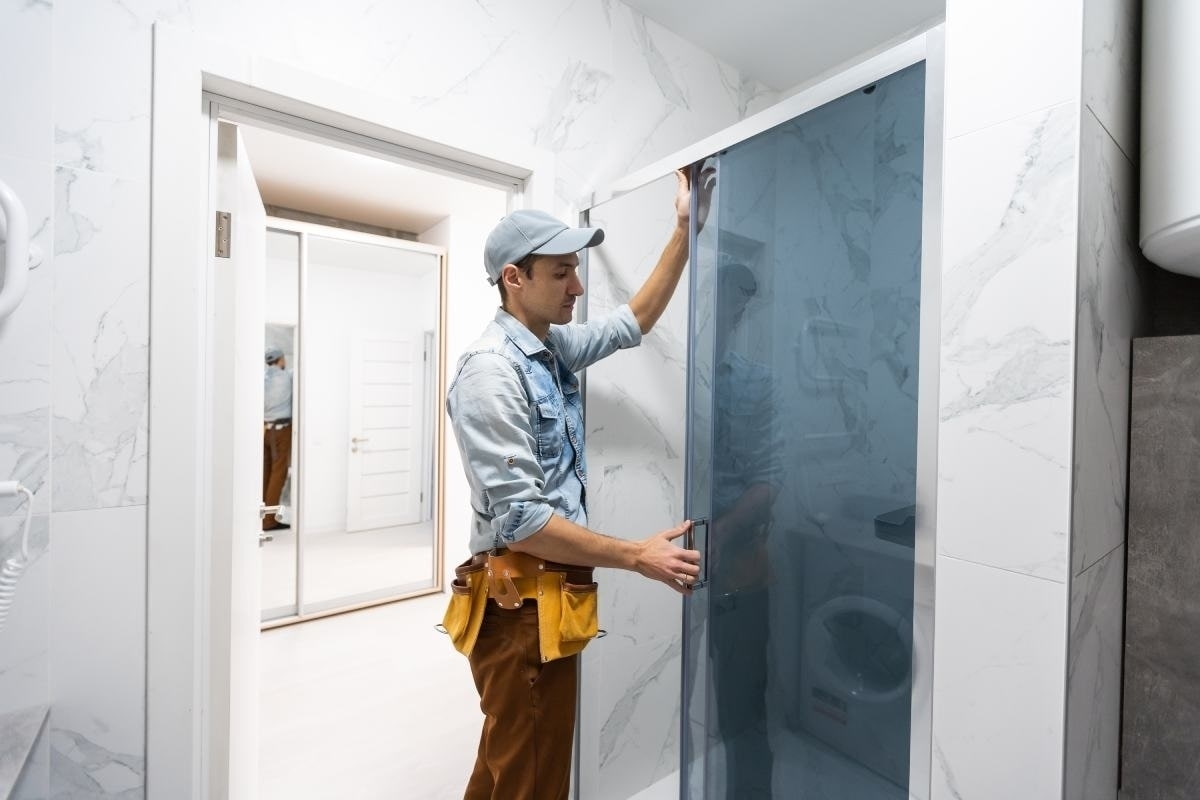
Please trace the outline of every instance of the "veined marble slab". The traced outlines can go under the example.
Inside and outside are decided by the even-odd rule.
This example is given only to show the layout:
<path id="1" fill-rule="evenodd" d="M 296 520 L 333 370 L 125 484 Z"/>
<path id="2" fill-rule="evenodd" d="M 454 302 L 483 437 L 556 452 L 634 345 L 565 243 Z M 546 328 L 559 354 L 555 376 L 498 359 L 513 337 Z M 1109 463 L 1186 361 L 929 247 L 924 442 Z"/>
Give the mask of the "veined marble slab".
<path id="1" fill-rule="evenodd" d="M 32 751 L 49 711 L 49 707 L 45 705 L 37 705 L 0 715 L 0 798 L 9 798 Z"/>

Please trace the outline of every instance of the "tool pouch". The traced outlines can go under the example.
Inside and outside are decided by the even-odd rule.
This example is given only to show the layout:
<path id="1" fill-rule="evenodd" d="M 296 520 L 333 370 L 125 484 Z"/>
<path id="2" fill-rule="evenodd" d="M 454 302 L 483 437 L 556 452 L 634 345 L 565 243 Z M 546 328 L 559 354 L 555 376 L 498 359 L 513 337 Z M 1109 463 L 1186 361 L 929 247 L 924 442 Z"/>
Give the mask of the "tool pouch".
<path id="1" fill-rule="evenodd" d="M 548 571 L 539 581 L 538 615 L 540 648 L 542 661 L 546 662 L 578 654 L 598 633 L 598 621 L 597 582 L 582 584 L 568 583 L 564 572 Z"/>
<path id="2" fill-rule="evenodd" d="M 488 599 L 504 610 L 517 610 L 529 599 L 537 602 L 540 651 L 541 661 L 546 662 L 575 655 L 599 634 L 597 584 L 590 580 L 594 571 L 590 568 L 553 563 L 526 554 L 505 550 L 498 550 L 488 554 L 485 561 L 478 557 L 469 559 L 456 569 L 456 578 L 451 587 L 451 598 L 442 624 L 457 650 L 469 656 L 476 641 Z"/>
<path id="3" fill-rule="evenodd" d="M 456 576 L 451 585 L 450 599 L 442 623 L 443 630 L 448 634 L 455 649 L 467 656 L 471 654 L 482 623 L 488 597 L 488 583 L 485 576 L 485 564 L 474 564 L 471 558 L 455 569 Z"/>

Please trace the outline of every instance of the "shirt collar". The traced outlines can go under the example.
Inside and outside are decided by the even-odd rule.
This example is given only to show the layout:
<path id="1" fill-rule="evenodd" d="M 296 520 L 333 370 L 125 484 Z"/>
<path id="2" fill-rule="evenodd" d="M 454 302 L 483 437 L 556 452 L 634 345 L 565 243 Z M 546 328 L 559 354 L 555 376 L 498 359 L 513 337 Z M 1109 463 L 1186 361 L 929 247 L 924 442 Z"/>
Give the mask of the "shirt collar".
<path id="1" fill-rule="evenodd" d="M 503 309 L 498 308 L 494 321 L 528 358 L 548 349 L 544 342 L 538 340 L 534 334 L 519 321 Z"/>

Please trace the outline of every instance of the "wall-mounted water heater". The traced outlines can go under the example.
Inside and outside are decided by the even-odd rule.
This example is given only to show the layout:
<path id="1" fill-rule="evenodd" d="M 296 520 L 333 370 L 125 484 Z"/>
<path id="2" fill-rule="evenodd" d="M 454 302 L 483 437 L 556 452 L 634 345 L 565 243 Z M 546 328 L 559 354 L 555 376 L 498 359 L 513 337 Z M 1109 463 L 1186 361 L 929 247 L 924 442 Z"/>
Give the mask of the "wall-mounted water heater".
<path id="1" fill-rule="evenodd" d="M 1200 93 L 1200 3 L 1196 0 L 1143 0 L 1143 18 L 1141 99 L 1141 197 L 1140 246 L 1148 260 L 1173 272 L 1200 277 Z"/>

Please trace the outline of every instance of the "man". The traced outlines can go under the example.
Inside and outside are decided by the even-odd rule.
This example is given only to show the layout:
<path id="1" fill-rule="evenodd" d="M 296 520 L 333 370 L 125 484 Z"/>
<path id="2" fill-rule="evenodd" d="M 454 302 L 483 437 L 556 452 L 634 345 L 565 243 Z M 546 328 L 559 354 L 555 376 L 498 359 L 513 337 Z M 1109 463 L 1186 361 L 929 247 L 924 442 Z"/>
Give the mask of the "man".
<path id="1" fill-rule="evenodd" d="M 293 379 L 292 372 L 286 368 L 286 360 L 282 351 L 277 347 L 268 347 L 265 353 L 264 392 L 263 485 L 263 503 L 267 506 L 278 506 L 290 465 L 292 430 L 291 426 Z M 286 529 L 290 526 L 277 520 L 273 513 L 263 517 L 262 530 Z"/>
<path id="2" fill-rule="evenodd" d="M 612 538 L 587 529 L 582 403 L 576 372 L 618 350 L 637 345 L 666 309 L 687 260 L 691 193 L 688 176 L 679 170 L 675 228 L 654 270 L 634 297 L 607 317 L 570 325 L 577 296 L 583 295 L 577 251 L 600 244 L 605 234 L 600 229 L 572 229 L 542 211 L 518 211 L 503 219 L 489 235 L 484 251 L 488 280 L 500 289 L 501 307 L 481 338 L 461 357 L 446 402 L 471 489 L 474 516 L 470 545 L 476 559 L 502 548 L 576 568 L 609 567 L 632 570 L 687 595 L 699 571 L 699 553 L 671 543 L 689 529 L 689 521 L 639 541 Z M 537 603 L 528 601 L 517 609 L 503 609 L 490 600 L 469 660 L 485 717 L 476 764 L 465 794 L 466 800 L 564 800 L 568 796 L 575 711 L 577 656 L 543 662 L 539 656 Z M 704 172 L 697 201 L 702 225 L 712 190 L 711 173 Z"/>

